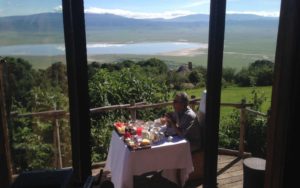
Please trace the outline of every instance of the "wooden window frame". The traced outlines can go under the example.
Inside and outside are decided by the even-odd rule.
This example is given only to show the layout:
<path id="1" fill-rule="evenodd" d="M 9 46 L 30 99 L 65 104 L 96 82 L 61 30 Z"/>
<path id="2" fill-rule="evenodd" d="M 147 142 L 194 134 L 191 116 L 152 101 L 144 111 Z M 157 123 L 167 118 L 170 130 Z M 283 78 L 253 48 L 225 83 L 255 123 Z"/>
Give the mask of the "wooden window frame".
<path id="1" fill-rule="evenodd" d="M 89 98 L 88 91 L 88 83 L 87 60 L 85 25 L 84 14 L 84 4 L 83 0 L 63 0 L 63 14 L 64 28 L 65 42 L 67 66 L 69 97 L 70 120 L 71 132 L 72 154 L 73 175 L 75 183 L 80 184 L 84 183 L 91 174 L 91 162 L 90 123 Z"/>
<path id="2" fill-rule="evenodd" d="M 298 108 L 300 101 L 299 85 L 300 80 L 299 75 L 300 70 L 299 66 L 300 56 L 300 25 L 299 21 L 300 13 L 298 10 L 300 7 L 300 1 L 296 0 L 282 0 L 278 37 L 275 61 L 275 71 L 272 95 L 272 109 L 269 122 L 268 135 L 268 144 L 265 188 L 290 187 L 298 182 L 291 176 L 287 176 L 291 172 L 296 172 L 295 158 L 294 154 L 296 146 L 297 126 L 294 122 L 298 122 Z M 87 66 L 87 60 L 83 0 L 63 0 L 63 14 L 67 64 L 70 107 L 70 120 L 72 140 L 72 154 L 74 175 L 74 179 L 81 185 L 91 174 L 90 126 Z M 217 158 L 220 103 L 221 84 L 224 38 L 226 0 L 211 0 L 208 58 L 206 117 L 206 122 L 208 126 L 206 133 L 204 187 L 217 187 Z M 4 177 L 10 173 L 7 169 L 6 160 L 1 160 L 0 170 Z M 6 187 L 9 180 L 0 180 L 0 186 Z M 0 147 L 2 155 L 5 153 L 4 147 Z"/>

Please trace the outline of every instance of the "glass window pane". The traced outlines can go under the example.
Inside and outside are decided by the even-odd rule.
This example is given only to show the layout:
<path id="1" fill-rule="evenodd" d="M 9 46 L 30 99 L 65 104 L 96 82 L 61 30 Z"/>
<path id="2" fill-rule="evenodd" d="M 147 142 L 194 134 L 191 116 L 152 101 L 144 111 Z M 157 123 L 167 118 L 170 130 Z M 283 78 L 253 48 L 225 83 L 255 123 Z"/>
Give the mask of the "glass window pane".
<path id="1" fill-rule="evenodd" d="M 189 96 L 194 95 L 199 99 L 205 87 L 206 79 L 206 69 L 208 41 L 209 13 L 209 0 L 198 3 L 183 0 L 171 1 L 90 1 L 84 1 L 88 60 L 90 104 L 90 109 L 107 106 L 142 102 L 151 103 L 165 102 L 172 100 L 174 91 L 189 91 Z M 92 141 L 92 162 L 104 161 L 107 156 L 113 122 L 122 121 L 128 122 L 134 115 L 127 109 L 116 109 L 116 110 L 96 112 L 92 111 L 91 127 Z M 173 110 L 171 105 L 167 108 L 138 110 L 136 115 L 138 119 L 146 121 L 157 119 L 167 111 Z"/>
<path id="2" fill-rule="evenodd" d="M 6 79 L 6 103 L 8 111 L 10 115 L 8 124 L 12 166 L 13 174 L 18 174 L 22 172 L 43 169 L 58 169 L 72 166 L 71 141 L 68 111 L 68 92 L 65 51 L 62 9 L 62 2 L 59 0 L 50 0 L 46 1 L 32 0 L 25 1 L 13 0 L 1 0 L 0 5 L 0 57 L 6 61 L 6 69 L 3 73 Z"/>

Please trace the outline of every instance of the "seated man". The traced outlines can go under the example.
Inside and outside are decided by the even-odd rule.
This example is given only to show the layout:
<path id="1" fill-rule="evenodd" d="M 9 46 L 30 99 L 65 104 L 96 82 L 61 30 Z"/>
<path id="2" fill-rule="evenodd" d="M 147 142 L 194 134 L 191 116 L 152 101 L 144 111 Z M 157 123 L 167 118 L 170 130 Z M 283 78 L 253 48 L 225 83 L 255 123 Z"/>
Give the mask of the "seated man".
<path id="1" fill-rule="evenodd" d="M 188 95 L 183 92 L 181 93 L 176 94 L 175 98 L 173 102 L 174 113 L 168 113 L 165 115 L 165 119 L 167 123 L 167 126 L 172 127 L 176 133 L 178 135 L 184 137 L 190 142 L 191 149 L 192 153 L 193 151 L 201 149 L 201 141 L 200 126 L 196 113 L 188 106 L 189 102 Z"/>

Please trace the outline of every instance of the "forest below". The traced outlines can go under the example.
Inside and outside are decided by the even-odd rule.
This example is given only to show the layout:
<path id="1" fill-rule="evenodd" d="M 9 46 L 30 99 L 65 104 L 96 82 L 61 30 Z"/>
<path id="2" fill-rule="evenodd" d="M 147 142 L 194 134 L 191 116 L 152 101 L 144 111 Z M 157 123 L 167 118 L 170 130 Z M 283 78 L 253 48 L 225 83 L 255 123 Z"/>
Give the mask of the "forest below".
<path id="1" fill-rule="evenodd" d="M 88 65 L 90 108 L 144 101 L 150 103 L 155 103 L 170 100 L 177 91 L 190 91 L 205 88 L 207 69 L 203 66 L 193 66 L 192 61 L 171 70 L 164 61 L 156 58 L 137 61 L 127 60 L 116 63 L 103 63 L 93 62 Z M 56 62 L 46 69 L 35 70 L 28 61 L 18 58 L 6 57 L 6 102 L 8 112 L 20 114 L 53 110 L 63 110 L 68 111 L 68 82 L 66 65 L 61 62 Z M 55 150 L 54 145 L 52 121 L 32 117 L 15 118 L 11 115 L 9 123 L 10 140 L 14 172 L 18 173 L 25 170 L 55 168 L 54 161 Z M 235 87 L 253 87 L 251 98 L 245 100 L 253 104 L 252 109 L 261 111 L 261 105 L 267 100 L 265 95 L 257 91 L 255 87 L 272 85 L 274 63 L 267 60 L 258 60 L 239 70 L 228 67 L 223 67 L 222 88 Z M 130 118 L 127 112 L 120 110 L 116 110 L 109 113 L 105 112 L 91 117 L 92 162 L 97 162 L 105 160 L 111 135 L 113 121 L 126 121 Z M 249 126 L 246 137 L 246 149 L 259 156 L 263 156 L 265 152 L 265 138 L 266 120 L 249 115 L 246 122 Z M 233 110 L 220 120 L 220 147 L 232 149 L 237 149 L 239 140 L 239 111 Z M 63 166 L 71 166 L 71 149 L 69 120 L 65 118 L 59 118 Z M 137 118 L 145 120 L 152 120 L 162 115 L 169 109 L 162 108 L 150 110 L 138 111 Z"/>

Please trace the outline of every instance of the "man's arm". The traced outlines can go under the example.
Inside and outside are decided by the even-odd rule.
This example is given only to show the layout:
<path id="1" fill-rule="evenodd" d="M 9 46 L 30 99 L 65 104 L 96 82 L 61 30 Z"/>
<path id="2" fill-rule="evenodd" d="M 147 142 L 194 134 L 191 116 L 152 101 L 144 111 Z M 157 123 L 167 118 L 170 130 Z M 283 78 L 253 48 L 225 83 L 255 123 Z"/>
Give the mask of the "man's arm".
<path id="1" fill-rule="evenodd" d="M 187 133 L 188 131 L 192 126 L 194 122 L 195 118 L 194 118 L 190 116 L 185 116 L 180 120 L 179 121 L 181 122 L 177 122 L 174 116 L 166 115 L 166 117 L 167 125 L 172 127 L 178 135 L 184 137 Z"/>

